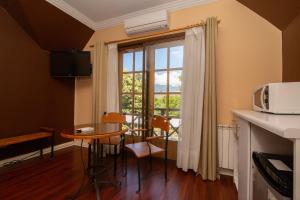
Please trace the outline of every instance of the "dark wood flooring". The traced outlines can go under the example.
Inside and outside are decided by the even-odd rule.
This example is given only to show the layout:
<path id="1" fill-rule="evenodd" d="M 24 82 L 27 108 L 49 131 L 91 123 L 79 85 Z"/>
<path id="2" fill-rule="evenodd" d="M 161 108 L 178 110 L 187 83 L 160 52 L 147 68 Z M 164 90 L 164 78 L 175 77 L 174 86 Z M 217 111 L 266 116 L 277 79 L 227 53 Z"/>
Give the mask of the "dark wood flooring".
<path id="1" fill-rule="evenodd" d="M 146 160 L 142 162 L 142 189 L 140 193 L 136 195 L 137 183 L 137 176 L 135 160 L 129 156 L 128 165 L 128 172 L 127 179 L 121 176 L 122 172 L 119 170 L 117 177 L 122 183 L 121 187 L 117 188 L 109 186 L 100 186 L 101 200 L 122 199 L 132 200 L 136 199 L 151 200 L 209 200 L 237 200 L 237 193 L 230 177 L 223 177 L 219 180 L 215 182 L 203 181 L 200 176 L 196 176 L 193 172 L 186 173 L 176 168 L 175 162 L 170 161 L 169 168 L 169 181 L 165 184 L 163 173 L 163 162 L 159 159 L 153 159 L 153 171 L 149 173 Z M 63 200 L 69 194 L 75 191 L 79 186 L 82 180 L 83 173 L 79 147 L 71 147 L 55 152 L 55 156 L 52 160 L 47 154 L 43 159 L 35 158 L 13 166 L 7 167 L 0 168 L 0 200 Z M 94 189 L 91 185 L 80 197 L 79 200 L 96 199 Z M 111 163 L 108 168 L 112 169 Z"/>

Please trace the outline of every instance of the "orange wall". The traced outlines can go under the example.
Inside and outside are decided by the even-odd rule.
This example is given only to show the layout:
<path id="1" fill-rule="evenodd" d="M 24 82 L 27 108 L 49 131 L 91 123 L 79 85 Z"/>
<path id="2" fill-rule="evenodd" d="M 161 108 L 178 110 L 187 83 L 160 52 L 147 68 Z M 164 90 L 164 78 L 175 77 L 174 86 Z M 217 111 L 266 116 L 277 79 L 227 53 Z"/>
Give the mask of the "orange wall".
<path id="1" fill-rule="evenodd" d="M 251 109 L 251 95 L 253 90 L 260 85 L 269 82 L 280 82 L 282 73 L 282 36 L 281 31 L 258 15 L 235 0 L 219 0 L 217 2 L 205 5 L 196 6 L 170 13 L 170 28 L 172 29 L 194 24 L 211 16 L 217 16 L 221 21 L 219 28 L 217 62 L 217 79 L 218 101 L 218 119 L 219 123 L 232 123 L 232 118 L 231 109 Z M 91 80 L 77 80 L 76 84 L 75 105 L 75 124 L 88 123 L 91 119 Z M 128 38 L 122 26 L 118 26 L 112 28 L 96 31 L 87 45 L 88 46 L 98 40 L 107 41 Z"/>

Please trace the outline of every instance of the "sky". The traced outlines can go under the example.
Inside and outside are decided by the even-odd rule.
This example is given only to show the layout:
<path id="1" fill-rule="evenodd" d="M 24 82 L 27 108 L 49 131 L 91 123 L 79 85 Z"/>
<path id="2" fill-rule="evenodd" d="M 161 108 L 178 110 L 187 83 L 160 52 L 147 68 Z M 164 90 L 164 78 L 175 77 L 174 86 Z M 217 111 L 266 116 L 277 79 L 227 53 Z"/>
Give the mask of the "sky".
<path id="1" fill-rule="evenodd" d="M 179 68 L 183 66 L 183 46 L 176 46 L 170 48 L 170 59 L 169 57 L 170 68 Z M 158 48 L 160 49 L 155 49 L 155 69 L 167 69 L 167 48 Z M 171 72 L 170 73 L 170 88 L 172 91 L 172 87 L 174 91 L 180 90 L 181 82 L 181 71 L 173 71 Z M 166 85 L 167 79 L 167 73 L 165 72 L 156 72 L 155 75 L 155 80 L 156 90 L 165 90 L 159 88 L 163 88 L 165 87 L 160 87 Z M 123 61 L 124 71 L 129 72 L 133 70 L 133 53 L 125 53 L 123 57 Z M 135 71 L 142 71 L 143 61 L 143 55 L 142 51 L 138 51 L 140 52 L 135 52 Z"/>

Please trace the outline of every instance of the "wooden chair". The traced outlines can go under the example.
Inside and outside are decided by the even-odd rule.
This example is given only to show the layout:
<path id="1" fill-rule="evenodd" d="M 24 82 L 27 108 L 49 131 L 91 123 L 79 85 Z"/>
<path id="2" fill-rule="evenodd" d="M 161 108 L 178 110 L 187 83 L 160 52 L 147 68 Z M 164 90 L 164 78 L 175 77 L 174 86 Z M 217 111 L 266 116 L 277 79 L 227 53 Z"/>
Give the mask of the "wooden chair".
<path id="1" fill-rule="evenodd" d="M 99 141 L 101 145 L 101 157 L 103 154 L 104 145 L 109 145 L 109 149 L 111 145 L 114 146 L 114 175 L 116 175 L 117 165 L 117 155 L 118 157 L 117 151 L 117 147 L 120 146 L 120 151 L 124 152 L 125 144 L 125 136 L 123 135 L 119 136 L 116 136 L 108 138 L 102 139 Z M 102 123 L 119 124 L 120 128 L 126 121 L 125 115 L 123 115 L 119 113 L 113 112 L 109 112 L 111 113 L 104 113 L 103 117 L 102 118 Z M 110 153 L 110 148 L 109 151 Z"/>
<path id="2" fill-rule="evenodd" d="M 168 143 L 169 123 L 167 119 L 167 118 L 160 116 L 155 116 L 152 118 L 151 125 L 151 131 L 152 135 L 150 137 L 146 137 L 146 141 L 135 143 L 125 145 L 126 149 L 130 150 L 135 156 L 137 160 L 138 180 L 138 188 L 137 193 L 139 192 L 141 188 L 140 183 L 140 159 L 142 158 L 149 157 L 150 165 L 150 169 L 152 169 L 152 161 L 151 156 L 158 153 L 164 152 L 165 175 L 165 181 L 167 181 L 167 155 Z M 150 142 L 156 139 L 164 139 L 165 137 L 165 145 L 163 149 L 152 144 Z M 161 130 L 161 134 L 158 136 L 154 136 L 153 134 L 154 128 L 158 128 Z M 125 171 L 125 177 L 127 174 L 127 155 L 126 153 L 125 160 L 126 164 L 124 165 L 126 166 Z"/>

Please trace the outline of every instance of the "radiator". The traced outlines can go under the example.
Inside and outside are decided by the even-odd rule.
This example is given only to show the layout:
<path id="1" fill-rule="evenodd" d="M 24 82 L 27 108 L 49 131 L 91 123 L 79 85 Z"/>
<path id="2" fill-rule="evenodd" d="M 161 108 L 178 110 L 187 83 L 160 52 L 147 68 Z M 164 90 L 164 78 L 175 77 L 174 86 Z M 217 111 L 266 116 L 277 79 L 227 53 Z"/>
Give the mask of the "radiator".
<path id="1" fill-rule="evenodd" d="M 218 162 L 219 168 L 224 169 L 233 170 L 235 167 L 235 152 L 237 143 L 236 134 L 236 128 L 235 126 L 227 125 L 221 125 L 221 124 L 217 126 L 218 140 Z"/>

